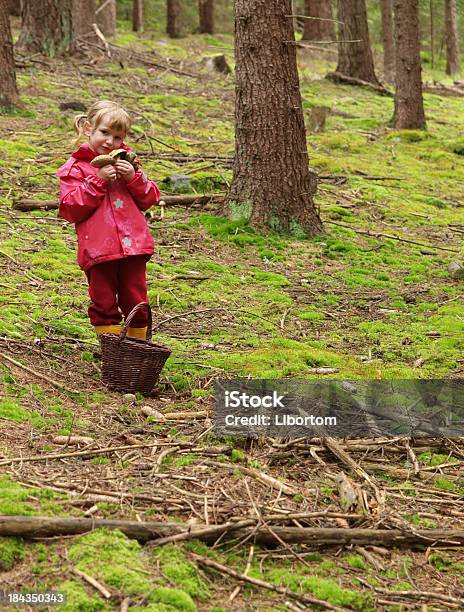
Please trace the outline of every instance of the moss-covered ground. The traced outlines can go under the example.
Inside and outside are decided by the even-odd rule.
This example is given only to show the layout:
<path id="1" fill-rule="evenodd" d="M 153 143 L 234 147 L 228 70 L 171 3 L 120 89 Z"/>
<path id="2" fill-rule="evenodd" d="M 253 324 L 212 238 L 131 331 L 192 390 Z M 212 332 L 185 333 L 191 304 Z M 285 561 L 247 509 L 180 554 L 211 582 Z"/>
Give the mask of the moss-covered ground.
<path id="1" fill-rule="evenodd" d="M 464 284 L 449 277 L 448 263 L 463 260 L 462 236 L 464 231 L 462 99 L 426 95 L 427 132 L 397 132 L 390 127 L 394 100 L 368 90 L 334 84 L 322 78 L 334 63 L 308 50 L 298 50 L 303 103 L 308 126 L 312 107 L 330 108 L 324 132 L 308 133 L 309 162 L 320 178 L 316 198 L 326 230 L 317 239 L 256 233 L 245 221 L 229 221 L 216 215 L 216 207 L 169 208 L 149 220 L 158 248 L 148 267 L 150 299 L 154 310 L 156 340 L 172 348 L 157 398 L 124 398 L 101 387 L 98 347 L 86 314 L 88 299 L 85 279 L 75 262 L 75 230 L 52 211 L 17 212 L 11 204 L 20 197 L 57 201 L 56 170 L 70 155 L 74 110 L 60 111 L 59 103 L 107 98 L 121 101 L 136 118 L 128 140 L 141 157 L 145 171 L 159 182 L 165 193 L 178 192 L 169 177 L 177 173 L 189 177 L 188 193 L 223 192 L 230 181 L 234 141 L 233 78 L 210 74 L 200 60 L 221 50 L 233 64 L 232 37 L 193 36 L 174 42 L 157 35 L 137 36 L 123 28 L 114 41 L 126 50 L 127 58 L 84 57 L 53 60 L 32 56 L 18 72 L 22 108 L 0 118 L 0 515 L 64 516 L 221 523 L 234 516 L 252 515 L 257 501 L 261 512 L 340 511 L 337 489 L 328 475 L 342 468 L 325 447 L 297 445 L 287 450 L 267 441 L 249 443 L 213 437 L 205 418 L 162 421 L 142 414 L 143 405 L 165 412 L 208 410 L 211 404 L 211 383 L 217 377 L 249 376 L 255 378 L 318 377 L 317 368 L 330 368 L 337 378 L 463 378 Z M 204 570 L 192 560 L 191 553 L 201 554 L 242 573 L 249 557 L 250 541 L 209 548 L 197 541 L 149 550 L 118 532 L 99 530 L 84 536 L 31 543 L 15 538 L 0 538 L 0 588 L 11 590 L 61 590 L 67 594 L 66 611 L 117 610 L 128 597 L 131 610 L 299 610 L 287 597 L 245 584 L 231 601 L 237 583 L 230 577 Z M 350 610 L 413 609 L 420 600 L 412 598 L 405 608 L 394 591 L 434 591 L 462 597 L 464 557 L 452 549 L 414 552 L 375 550 L 298 551 L 299 560 L 277 542 L 275 550 L 254 549 L 249 575 Z M 382 450 L 375 446 L 351 449 L 352 455 L 365 466 L 386 496 L 381 508 L 369 497 L 369 513 L 362 519 L 317 518 L 302 523 L 313 526 L 371 526 L 423 528 L 462 526 L 462 449 L 450 441 L 421 441 L 416 449 L 422 472 L 415 478 L 404 442 Z M 92 437 L 92 455 L 45 459 L 63 449 L 53 441 L 58 434 Z M 299 494 L 286 497 L 240 471 L 241 464 L 263 470 L 294 485 Z M 91 576 L 111 592 L 108 601 L 75 570 Z M 444 602 L 432 601 L 428 610 L 440 610 Z M 64 454 L 85 448 L 67 445 Z"/>

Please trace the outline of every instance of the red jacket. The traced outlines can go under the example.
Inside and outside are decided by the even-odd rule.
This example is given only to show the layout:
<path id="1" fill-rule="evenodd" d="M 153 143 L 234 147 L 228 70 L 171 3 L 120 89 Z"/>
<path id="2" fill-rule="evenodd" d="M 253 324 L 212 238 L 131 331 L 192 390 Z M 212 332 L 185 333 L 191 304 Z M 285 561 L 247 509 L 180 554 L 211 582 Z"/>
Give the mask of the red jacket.
<path id="1" fill-rule="evenodd" d="M 78 240 L 78 263 L 84 271 L 99 263 L 135 255 L 147 255 L 147 260 L 154 252 L 154 243 L 143 212 L 159 201 L 160 193 L 156 183 L 152 181 L 140 170 L 136 171 L 134 178 L 128 183 L 121 179 L 107 184 L 96 175 L 97 169 L 89 163 L 97 155 L 88 144 L 83 144 L 57 172 L 60 182 L 60 198 L 59 215 L 68 221 L 75 224 Z M 123 149 L 130 150 L 127 146 L 121 145 Z"/>

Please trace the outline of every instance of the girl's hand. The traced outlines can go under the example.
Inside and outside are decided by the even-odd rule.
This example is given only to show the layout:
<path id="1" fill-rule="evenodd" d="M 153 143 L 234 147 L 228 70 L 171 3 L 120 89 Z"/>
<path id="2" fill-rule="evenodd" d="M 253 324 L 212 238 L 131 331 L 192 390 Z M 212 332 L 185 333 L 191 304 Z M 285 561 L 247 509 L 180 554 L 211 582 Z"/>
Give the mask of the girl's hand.
<path id="1" fill-rule="evenodd" d="M 130 182 L 134 178 L 135 172 L 134 168 L 131 163 L 125 160 L 118 160 L 115 165 L 116 170 L 118 178 L 123 178 L 126 182 Z"/>
<path id="2" fill-rule="evenodd" d="M 111 182 L 117 179 L 117 173 L 116 169 L 114 165 L 108 164 L 108 165 L 101 167 L 96 173 L 99 178 L 106 182 Z"/>

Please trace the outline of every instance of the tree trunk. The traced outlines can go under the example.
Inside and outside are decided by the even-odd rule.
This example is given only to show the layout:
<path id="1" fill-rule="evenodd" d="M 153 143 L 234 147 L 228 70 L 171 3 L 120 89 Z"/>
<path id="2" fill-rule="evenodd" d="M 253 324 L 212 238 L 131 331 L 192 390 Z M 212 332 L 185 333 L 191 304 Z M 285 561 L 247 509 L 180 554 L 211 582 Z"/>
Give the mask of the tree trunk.
<path id="1" fill-rule="evenodd" d="M 18 42 L 18 46 L 22 47 L 29 51 L 42 53 L 51 57 L 58 55 L 68 50 L 72 41 L 72 0 L 23 0 L 22 5 L 22 27 Z"/>
<path id="2" fill-rule="evenodd" d="M 421 74 L 420 39 L 418 13 L 418 0 L 394 0 L 395 14 L 396 77 L 396 85 L 394 119 L 394 125 L 396 129 L 425 129 L 425 116 L 423 104 Z"/>
<path id="3" fill-rule="evenodd" d="M 430 26 L 430 42 L 431 64 L 431 68 L 434 69 L 435 65 L 435 24 L 434 7 L 433 0 L 429 0 L 429 4 Z"/>
<path id="4" fill-rule="evenodd" d="M 97 22 L 100 29 L 104 36 L 111 37 L 115 35 L 116 29 L 116 0 L 99 0 L 99 7 L 96 12 Z"/>
<path id="5" fill-rule="evenodd" d="M 214 0 L 198 0 L 199 20 L 199 32 L 203 33 L 214 34 Z"/>
<path id="6" fill-rule="evenodd" d="M 9 108 L 13 107 L 18 102 L 18 92 L 16 82 L 13 48 L 12 38 L 9 19 L 9 8 L 7 0 L 0 0 L 0 81 L 2 85 L 0 92 L 0 107 Z"/>
<path id="7" fill-rule="evenodd" d="M 446 73 L 449 75 L 454 75 L 460 72 L 459 51 L 459 43 L 457 23 L 457 15 L 456 0 L 445 0 L 446 37 L 447 49 L 447 62 Z"/>
<path id="8" fill-rule="evenodd" d="M 235 106 L 235 157 L 232 182 L 222 211 L 231 218 L 245 217 L 257 228 L 288 232 L 299 235 L 320 233 L 322 225 L 313 201 L 316 188 L 316 177 L 309 169 L 305 131 L 296 60 L 296 46 L 283 42 L 295 40 L 291 18 L 291 0 L 235 0 L 235 13 L 236 101 Z"/>
<path id="9" fill-rule="evenodd" d="M 338 10 L 339 30 L 338 61 L 336 72 L 368 82 L 376 84 L 380 84 L 379 83 L 375 74 L 373 58 L 369 40 L 369 34 L 365 0 L 338 0 Z M 362 42 L 347 42 L 345 41 L 359 40 Z"/>
<path id="10" fill-rule="evenodd" d="M 133 8 L 132 17 L 133 31 L 138 32 L 143 32 L 143 0 L 133 0 Z"/>
<path id="11" fill-rule="evenodd" d="M 92 24 L 96 22 L 96 0 L 72 0 L 73 8 L 72 14 L 73 32 L 73 41 L 93 42 L 97 39 Z"/>
<path id="12" fill-rule="evenodd" d="M 384 68 L 384 78 L 387 83 L 394 83 L 395 67 L 395 55 L 394 46 L 393 23 L 393 0 L 381 0 L 381 12 L 382 24 L 383 46 Z"/>
<path id="13" fill-rule="evenodd" d="M 21 4 L 22 4 L 21 0 L 7 0 L 8 7 L 9 9 L 9 13 L 10 15 L 19 16 L 21 15 Z"/>
<path id="14" fill-rule="evenodd" d="M 305 16 L 317 17 L 318 19 L 304 19 L 303 40 L 314 41 L 331 40 L 335 40 L 335 31 L 334 22 L 329 20 L 333 18 L 331 2 L 327 0 L 305 0 L 304 6 L 305 6 L 304 12 Z"/>
<path id="15" fill-rule="evenodd" d="M 180 23 L 181 9 L 180 0 L 167 0 L 167 31 L 168 35 L 172 38 L 181 38 L 181 27 Z"/>

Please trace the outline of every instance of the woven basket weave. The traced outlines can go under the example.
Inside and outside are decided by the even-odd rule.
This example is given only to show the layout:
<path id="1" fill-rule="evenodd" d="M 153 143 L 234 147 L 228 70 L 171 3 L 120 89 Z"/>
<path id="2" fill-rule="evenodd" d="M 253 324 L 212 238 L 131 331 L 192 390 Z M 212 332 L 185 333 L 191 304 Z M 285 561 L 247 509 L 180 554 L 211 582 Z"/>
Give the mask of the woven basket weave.
<path id="1" fill-rule="evenodd" d="M 157 382 L 161 371 L 171 352 L 168 348 L 151 342 L 152 334 L 152 316 L 150 304 L 142 302 L 135 306 L 128 316 L 119 335 L 113 334 L 104 334 L 100 335 L 102 352 L 102 381 L 110 388 L 118 391 L 150 393 Z M 141 310 L 146 310 L 148 321 L 147 340 L 126 337 L 128 329 L 132 320 Z"/>

